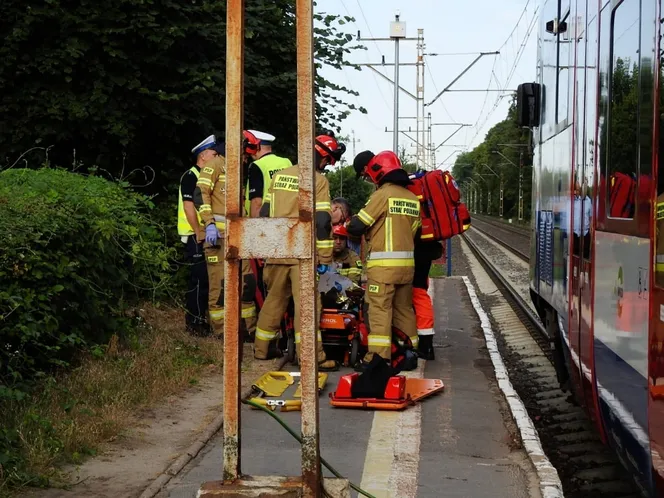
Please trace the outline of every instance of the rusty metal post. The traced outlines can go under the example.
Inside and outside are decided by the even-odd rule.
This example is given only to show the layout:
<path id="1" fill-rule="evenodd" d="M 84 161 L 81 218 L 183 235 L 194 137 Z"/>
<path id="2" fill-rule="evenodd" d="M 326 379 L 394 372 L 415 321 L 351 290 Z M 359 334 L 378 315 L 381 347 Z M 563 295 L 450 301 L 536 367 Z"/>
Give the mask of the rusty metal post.
<path id="1" fill-rule="evenodd" d="M 299 356 L 301 373 L 302 397 L 301 429 L 303 441 L 301 446 L 303 496 L 307 498 L 319 498 L 321 482 L 318 427 L 319 419 L 318 390 L 317 386 L 318 370 L 317 348 L 318 312 L 316 304 L 315 249 L 314 229 L 309 236 L 309 242 L 312 249 L 312 258 L 300 260 L 300 276 L 301 290 L 299 331 L 301 335 L 300 352 Z M 313 0 L 296 0 L 297 89 L 299 190 L 299 214 L 301 220 L 313 221 L 315 215 L 314 134 L 314 125 L 315 113 L 313 84 L 315 71 L 314 67 L 313 34 Z"/>
<path id="2" fill-rule="evenodd" d="M 240 218 L 241 210 L 241 163 L 242 159 L 241 142 L 243 122 L 244 22 L 244 0 L 227 0 L 226 104 L 226 198 L 227 238 L 226 243 L 224 303 L 225 310 L 224 325 L 224 352 L 223 379 L 224 389 L 223 414 L 224 419 L 223 432 L 223 482 L 234 482 L 241 474 L 240 401 L 241 371 L 240 366 L 240 334 L 241 306 L 240 302 L 241 290 L 240 282 L 241 262 L 236 246 L 232 246 L 233 232 L 242 228 L 231 222 Z"/>

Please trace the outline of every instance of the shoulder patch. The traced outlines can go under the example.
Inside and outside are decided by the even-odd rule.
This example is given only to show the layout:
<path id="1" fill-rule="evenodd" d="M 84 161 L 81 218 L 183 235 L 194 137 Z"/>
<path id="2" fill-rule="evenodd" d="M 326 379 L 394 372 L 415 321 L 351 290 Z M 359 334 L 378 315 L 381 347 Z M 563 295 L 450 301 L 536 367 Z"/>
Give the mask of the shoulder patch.
<path id="1" fill-rule="evenodd" d="M 208 174 L 212 174 L 214 171 L 214 169 L 209 167 L 204 167 L 203 170 L 204 173 Z"/>

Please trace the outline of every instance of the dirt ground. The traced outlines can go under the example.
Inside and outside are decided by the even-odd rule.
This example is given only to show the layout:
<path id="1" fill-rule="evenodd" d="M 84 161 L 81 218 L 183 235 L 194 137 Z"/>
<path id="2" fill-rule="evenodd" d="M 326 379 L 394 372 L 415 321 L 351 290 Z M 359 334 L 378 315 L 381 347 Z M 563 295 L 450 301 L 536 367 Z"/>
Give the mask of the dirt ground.
<path id="1" fill-rule="evenodd" d="M 159 405 L 136 414 L 136 421 L 129 430 L 100 450 L 99 455 L 86 461 L 81 465 L 63 469 L 69 476 L 70 486 L 66 489 L 27 490 L 19 496 L 27 498 L 69 498 L 96 497 L 100 498 L 137 497 L 178 457 L 191 445 L 221 411 L 223 393 L 222 374 L 219 367 L 212 367 L 206 376 L 195 386 L 176 396 L 171 396 Z M 243 384 L 248 385 L 265 371 L 274 370 L 279 360 L 261 362 L 253 360 L 252 344 L 245 344 L 243 361 Z"/>

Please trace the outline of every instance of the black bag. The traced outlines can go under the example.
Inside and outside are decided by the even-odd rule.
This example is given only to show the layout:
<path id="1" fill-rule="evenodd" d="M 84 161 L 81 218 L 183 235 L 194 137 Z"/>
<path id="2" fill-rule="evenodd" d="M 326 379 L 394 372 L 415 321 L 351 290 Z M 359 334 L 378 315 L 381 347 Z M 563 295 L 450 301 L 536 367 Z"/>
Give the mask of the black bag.
<path id="1" fill-rule="evenodd" d="M 394 375 L 393 370 L 384 359 L 382 359 L 379 355 L 375 354 L 370 362 L 352 385 L 351 393 L 353 398 L 383 398 L 389 378 Z"/>

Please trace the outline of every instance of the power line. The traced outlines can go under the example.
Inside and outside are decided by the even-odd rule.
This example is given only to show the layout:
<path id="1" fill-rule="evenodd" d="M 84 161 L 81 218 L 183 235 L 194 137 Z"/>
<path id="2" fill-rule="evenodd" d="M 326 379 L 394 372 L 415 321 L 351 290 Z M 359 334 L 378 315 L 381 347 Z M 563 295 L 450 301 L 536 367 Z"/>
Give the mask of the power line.
<path id="1" fill-rule="evenodd" d="M 526 46 L 534 27 L 537 16 L 538 6 L 534 12 L 524 39 L 519 46 L 514 62 L 509 71 L 505 84 L 506 88 L 510 83 L 520 60 L 524 52 Z M 482 114 L 478 117 L 475 134 L 471 140 L 470 145 L 476 139 L 479 134 L 499 105 L 502 99 L 502 96 L 498 96 L 492 108 L 480 126 L 479 123 Z"/>
<path id="2" fill-rule="evenodd" d="M 436 91 L 436 93 L 439 93 L 439 91 L 435 81 L 434 77 L 427 59 L 425 66 L 426 66 L 427 70 L 432 81 L 434 87 Z M 442 99 L 439 99 L 443 108 L 445 112 L 452 121 L 455 122 L 457 121 L 451 114 L 445 105 Z"/>
<path id="3" fill-rule="evenodd" d="M 372 71 L 372 77 L 385 104 L 388 108 L 390 106 L 384 94 L 376 76 Z M 373 37 L 371 30 L 368 24 L 361 7 L 358 1 L 358 3 L 362 16 L 363 17 L 371 37 Z M 354 16 L 352 16 L 344 1 L 345 0 L 340 0 L 347 14 L 350 18 L 354 19 Z M 380 54 L 382 59 L 383 55 L 378 44 L 374 40 L 374 43 Z M 353 23 L 359 32 L 359 26 L 355 20 L 353 20 Z"/>

